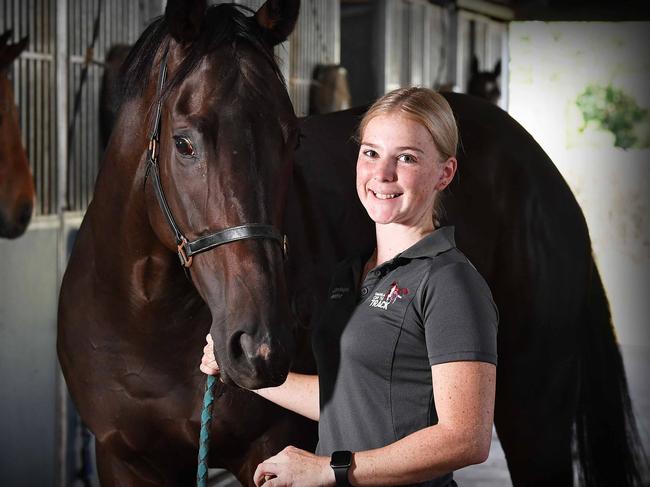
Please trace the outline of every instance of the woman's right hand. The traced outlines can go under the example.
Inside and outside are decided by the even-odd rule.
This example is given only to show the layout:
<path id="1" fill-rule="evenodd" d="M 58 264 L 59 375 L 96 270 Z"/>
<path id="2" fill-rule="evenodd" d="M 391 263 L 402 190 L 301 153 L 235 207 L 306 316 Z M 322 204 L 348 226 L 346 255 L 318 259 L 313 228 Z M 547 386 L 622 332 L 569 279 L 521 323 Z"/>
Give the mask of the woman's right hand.
<path id="1" fill-rule="evenodd" d="M 203 355 L 200 366 L 200 370 L 206 374 L 215 376 L 219 374 L 220 370 L 215 358 L 214 353 L 214 346 L 213 341 L 209 333 L 206 337 L 206 344 L 203 350 Z"/>

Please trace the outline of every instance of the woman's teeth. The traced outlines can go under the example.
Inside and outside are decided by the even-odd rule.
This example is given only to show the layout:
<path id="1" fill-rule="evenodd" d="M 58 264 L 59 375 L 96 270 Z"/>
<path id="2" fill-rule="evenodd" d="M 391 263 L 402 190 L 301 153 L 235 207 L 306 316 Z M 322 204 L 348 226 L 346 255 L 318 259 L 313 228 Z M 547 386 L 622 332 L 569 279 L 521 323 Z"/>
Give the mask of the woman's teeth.
<path id="1" fill-rule="evenodd" d="M 400 193 L 392 194 L 386 194 L 375 192 L 371 190 L 371 191 L 375 197 L 376 197 L 379 199 L 390 199 L 395 198 L 401 195 Z"/>

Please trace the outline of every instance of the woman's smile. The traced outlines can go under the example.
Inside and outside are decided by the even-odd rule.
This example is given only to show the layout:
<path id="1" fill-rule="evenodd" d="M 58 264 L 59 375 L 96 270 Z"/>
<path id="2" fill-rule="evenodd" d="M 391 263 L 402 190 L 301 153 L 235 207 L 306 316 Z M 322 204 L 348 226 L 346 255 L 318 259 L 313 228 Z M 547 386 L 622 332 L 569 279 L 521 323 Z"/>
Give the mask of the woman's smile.
<path id="1" fill-rule="evenodd" d="M 369 192 L 376 198 L 382 200 L 388 200 L 400 197 L 404 193 L 385 193 L 369 189 Z"/>

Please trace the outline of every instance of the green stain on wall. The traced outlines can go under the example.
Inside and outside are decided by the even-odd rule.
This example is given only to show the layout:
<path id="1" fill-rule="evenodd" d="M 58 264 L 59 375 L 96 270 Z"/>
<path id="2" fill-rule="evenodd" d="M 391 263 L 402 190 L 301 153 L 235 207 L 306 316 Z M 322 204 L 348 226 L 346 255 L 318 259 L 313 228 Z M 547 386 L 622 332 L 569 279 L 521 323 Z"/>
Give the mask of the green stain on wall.
<path id="1" fill-rule="evenodd" d="M 650 147 L 650 122 L 648 110 L 640 107 L 634 98 L 623 91 L 610 85 L 604 86 L 596 84 L 587 86 L 583 92 L 578 96 L 575 103 L 582 113 L 584 124 L 580 130 L 584 131 L 588 124 L 593 123 L 598 129 L 611 132 L 615 138 L 614 146 L 625 149 L 640 149 Z"/>

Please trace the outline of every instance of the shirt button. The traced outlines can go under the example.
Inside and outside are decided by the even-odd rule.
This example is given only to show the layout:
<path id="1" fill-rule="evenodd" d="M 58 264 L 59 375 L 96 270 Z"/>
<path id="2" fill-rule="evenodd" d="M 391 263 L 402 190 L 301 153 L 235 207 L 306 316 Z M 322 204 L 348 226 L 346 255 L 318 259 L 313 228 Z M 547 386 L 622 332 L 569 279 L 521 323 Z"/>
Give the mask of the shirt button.
<path id="1" fill-rule="evenodd" d="M 363 287 L 361 290 L 361 295 L 364 296 L 368 293 L 368 289 L 367 287 Z"/>

